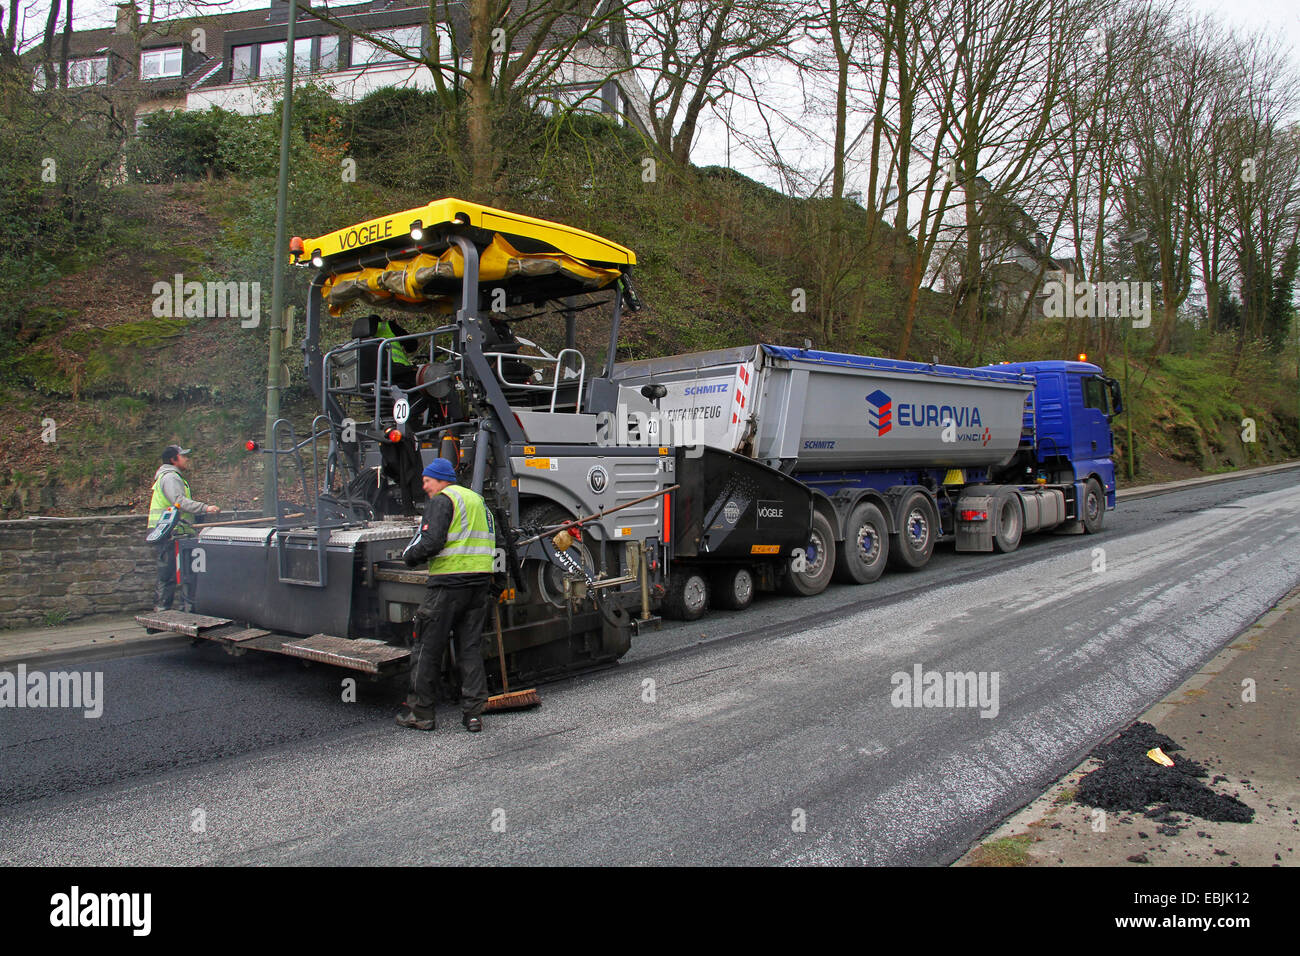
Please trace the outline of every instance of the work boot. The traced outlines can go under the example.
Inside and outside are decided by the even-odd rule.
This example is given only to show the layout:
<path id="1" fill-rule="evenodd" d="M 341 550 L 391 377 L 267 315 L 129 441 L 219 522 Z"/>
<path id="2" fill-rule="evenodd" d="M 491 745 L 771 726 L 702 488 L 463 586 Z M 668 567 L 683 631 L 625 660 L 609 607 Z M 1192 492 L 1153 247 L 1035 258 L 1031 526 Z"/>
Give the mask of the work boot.
<path id="1" fill-rule="evenodd" d="M 433 731 L 436 727 L 433 713 L 423 708 L 416 708 L 405 704 L 403 710 L 396 716 L 396 723 L 401 726 L 424 731 Z"/>
<path id="2" fill-rule="evenodd" d="M 467 731 L 473 733 L 477 733 L 482 731 L 482 722 L 480 718 L 476 716 L 464 716 L 461 721 Z"/>

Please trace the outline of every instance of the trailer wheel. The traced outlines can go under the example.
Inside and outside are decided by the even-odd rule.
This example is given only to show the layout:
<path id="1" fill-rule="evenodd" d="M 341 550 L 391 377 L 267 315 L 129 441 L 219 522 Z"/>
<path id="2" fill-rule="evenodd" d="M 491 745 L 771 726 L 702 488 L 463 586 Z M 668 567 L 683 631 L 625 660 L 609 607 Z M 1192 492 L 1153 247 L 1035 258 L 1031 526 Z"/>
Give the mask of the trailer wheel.
<path id="1" fill-rule="evenodd" d="M 1017 549 L 1022 537 L 1024 528 L 1023 507 L 1019 499 L 1019 495 L 1012 491 L 1004 493 L 997 502 L 998 530 L 993 536 L 993 545 L 999 553 L 1009 553 Z"/>
<path id="2" fill-rule="evenodd" d="M 1084 527 L 1085 532 L 1090 534 L 1099 532 L 1103 525 L 1106 503 L 1100 483 L 1094 478 L 1089 478 L 1085 485 L 1084 499 L 1080 517 Z"/>
<path id="3" fill-rule="evenodd" d="M 889 551 L 889 532 L 884 516 L 876 505 L 869 502 L 862 502 L 856 506 L 850 514 L 846 527 L 846 537 L 837 547 L 837 558 L 834 575 L 836 579 L 845 583 L 866 584 L 877 580 L 883 572 L 887 562 Z"/>
<path id="4" fill-rule="evenodd" d="M 674 571 L 670 579 L 662 610 L 665 617 L 678 620 L 693 621 L 701 618 L 708 608 L 710 591 L 708 580 L 700 571 L 693 569 Z"/>
<path id="5" fill-rule="evenodd" d="M 804 570 L 796 571 L 787 567 L 781 577 L 781 590 L 785 593 L 797 596 L 811 596 L 822 593 L 828 585 L 834 572 L 836 552 L 834 533 L 829 520 L 819 511 L 814 513 L 812 530 L 809 541 L 803 550 L 802 561 Z"/>
<path id="6" fill-rule="evenodd" d="M 755 594 L 755 581 L 749 569 L 744 567 L 724 569 L 715 576 L 713 583 L 713 595 L 718 606 L 730 610 L 744 610 L 752 604 Z"/>
<path id="7" fill-rule="evenodd" d="M 900 510 L 901 519 L 899 529 L 891 543 L 889 561 L 896 567 L 908 570 L 916 570 L 925 566 L 931 557 L 939 531 L 937 514 L 931 500 L 922 491 L 913 491 L 906 497 Z"/>

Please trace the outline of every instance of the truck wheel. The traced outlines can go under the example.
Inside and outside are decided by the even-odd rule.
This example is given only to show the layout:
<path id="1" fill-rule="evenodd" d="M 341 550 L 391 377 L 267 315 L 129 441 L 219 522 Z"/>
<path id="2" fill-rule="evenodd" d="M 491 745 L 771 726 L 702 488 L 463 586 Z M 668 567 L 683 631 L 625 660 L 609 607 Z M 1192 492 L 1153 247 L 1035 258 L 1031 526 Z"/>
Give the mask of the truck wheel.
<path id="1" fill-rule="evenodd" d="M 998 518 L 998 530 L 993 537 L 993 543 L 996 550 L 1001 553 L 1009 553 L 1017 549 L 1022 537 L 1024 528 L 1023 506 L 1016 492 L 1006 492 L 996 502 Z"/>
<path id="2" fill-rule="evenodd" d="M 753 576 L 747 567 L 725 569 L 716 575 L 713 582 L 713 596 L 717 606 L 730 610 L 744 610 L 752 604 L 755 594 L 755 584 Z"/>
<path id="3" fill-rule="evenodd" d="M 672 572 L 662 610 L 665 617 L 678 620 L 693 621 L 703 616 L 709 605 L 709 584 L 707 578 L 699 570 L 687 569 Z"/>
<path id="4" fill-rule="evenodd" d="M 564 573 L 555 565 L 548 561 L 529 560 L 523 563 L 521 571 L 531 595 L 556 608 L 565 608 L 564 587 Z M 525 508 L 521 516 L 521 525 L 525 528 L 537 528 L 554 525 L 570 520 L 570 516 L 558 505 L 542 502 Z M 582 564 L 591 571 L 595 567 L 591 554 L 584 541 L 575 540 L 570 546 Z"/>
<path id="5" fill-rule="evenodd" d="M 1106 501 L 1100 483 L 1094 478 L 1089 478 L 1085 485 L 1084 501 L 1080 516 L 1086 533 L 1098 533 L 1102 528 L 1106 506 Z"/>
<path id="6" fill-rule="evenodd" d="M 907 570 L 916 570 L 924 567 L 931 557 L 939 531 L 937 514 L 929 498 L 922 491 L 913 491 L 906 497 L 900 510 L 901 520 L 899 530 L 891 543 L 889 561 L 896 567 Z"/>
<path id="7" fill-rule="evenodd" d="M 836 579 L 845 583 L 867 584 L 877 580 L 884 571 L 889 553 L 889 532 L 884 516 L 876 505 L 863 501 L 852 510 L 847 523 L 845 540 L 837 546 L 837 557 L 834 575 Z"/>
<path id="8" fill-rule="evenodd" d="M 815 512 L 809 543 L 803 548 L 802 562 L 804 570 L 798 572 L 788 567 L 781 578 L 781 590 L 785 593 L 797 596 L 811 596 L 821 593 L 829 585 L 835 566 L 835 544 L 834 533 L 829 521 L 821 512 Z"/>

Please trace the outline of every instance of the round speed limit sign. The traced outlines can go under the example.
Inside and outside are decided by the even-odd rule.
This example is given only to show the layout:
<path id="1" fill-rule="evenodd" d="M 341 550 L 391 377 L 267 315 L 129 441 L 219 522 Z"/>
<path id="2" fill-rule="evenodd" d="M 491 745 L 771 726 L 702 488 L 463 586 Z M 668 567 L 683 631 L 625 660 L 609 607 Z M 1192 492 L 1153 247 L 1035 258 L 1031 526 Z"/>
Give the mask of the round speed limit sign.
<path id="1" fill-rule="evenodd" d="M 409 402 L 405 399 L 398 399 L 394 402 L 393 409 L 393 417 L 397 424 L 404 424 L 409 417 L 410 411 Z"/>

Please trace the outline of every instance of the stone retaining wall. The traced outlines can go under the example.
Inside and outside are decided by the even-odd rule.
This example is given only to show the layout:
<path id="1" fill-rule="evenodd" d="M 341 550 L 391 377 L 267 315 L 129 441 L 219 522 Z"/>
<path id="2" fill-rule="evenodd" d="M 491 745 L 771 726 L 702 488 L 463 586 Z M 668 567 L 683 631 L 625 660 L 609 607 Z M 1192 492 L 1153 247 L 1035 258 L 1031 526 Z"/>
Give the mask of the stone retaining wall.
<path id="1" fill-rule="evenodd" d="M 82 518 L 40 518 L 0 521 L 0 628 L 55 624 L 101 614 L 130 615 L 152 608 L 156 570 L 156 548 L 144 541 L 148 526 L 144 514 Z M 238 515 L 225 514 L 227 521 Z"/>

